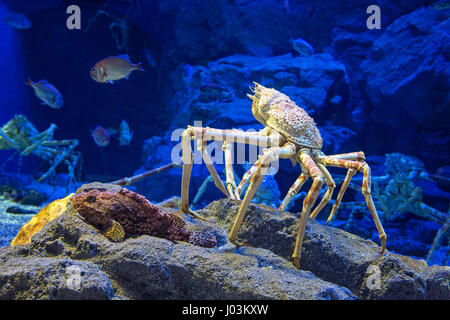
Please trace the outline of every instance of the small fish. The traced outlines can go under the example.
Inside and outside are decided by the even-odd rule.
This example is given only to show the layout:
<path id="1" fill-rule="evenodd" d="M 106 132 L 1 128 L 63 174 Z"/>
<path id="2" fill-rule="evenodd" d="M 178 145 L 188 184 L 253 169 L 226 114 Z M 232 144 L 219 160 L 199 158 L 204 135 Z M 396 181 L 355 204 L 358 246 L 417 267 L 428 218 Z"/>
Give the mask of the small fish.
<path id="1" fill-rule="evenodd" d="M 125 120 L 122 120 L 122 121 L 119 127 L 119 141 L 120 141 L 119 145 L 122 146 L 129 145 L 131 141 L 133 136 L 133 132 L 131 131 L 130 130 L 129 126 Z"/>
<path id="2" fill-rule="evenodd" d="M 24 15 L 19 13 L 10 13 L 9 15 L 3 18 L 10 26 L 15 28 L 18 29 L 27 29 L 31 28 L 32 24 L 30 20 Z"/>
<path id="3" fill-rule="evenodd" d="M 110 140 L 110 136 L 107 130 L 104 128 L 100 126 L 97 126 L 91 133 L 92 138 L 93 136 L 94 141 L 98 146 L 103 147 L 107 146 L 109 144 Z"/>
<path id="4" fill-rule="evenodd" d="M 118 56 L 114 56 L 106 58 L 100 61 L 94 65 L 90 72 L 90 76 L 97 82 L 102 83 L 108 82 L 109 83 L 113 83 L 113 81 L 123 79 L 123 78 L 128 79 L 128 78 L 132 71 L 137 70 L 144 71 L 141 63 L 135 64 L 131 63 L 128 55 L 122 55 Z"/>
<path id="5" fill-rule="evenodd" d="M 300 38 L 293 40 L 291 38 L 291 42 L 294 50 L 301 56 L 310 56 L 314 54 L 314 48 L 306 41 Z"/>
<path id="6" fill-rule="evenodd" d="M 64 102 L 61 93 L 51 84 L 46 80 L 41 80 L 37 82 L 33 82 L 29 77 L 26 84 L 32 87 L 37 97 L 43 101 L 42 103 L 51 107 L 57 109 L 62 107 Z"/>
<path id="7" fill-rule="evenodd" d="M 431 8 L 438 10 L 445 10 L 450 8 L 450 1 L 441 1 L 443 2 L 438 2 L 431 5 Z"/>

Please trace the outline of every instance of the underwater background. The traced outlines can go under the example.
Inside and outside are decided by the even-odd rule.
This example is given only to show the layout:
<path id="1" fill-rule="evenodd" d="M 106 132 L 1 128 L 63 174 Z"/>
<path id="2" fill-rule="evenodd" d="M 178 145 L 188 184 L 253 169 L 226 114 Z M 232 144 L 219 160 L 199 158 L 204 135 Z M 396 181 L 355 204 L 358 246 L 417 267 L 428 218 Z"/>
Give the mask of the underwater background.
<path id="1" fill-rule="evenodd" d="M 285 93 L 313 117 L 322 135 L 325 155 L 363 150 L 372 171 L 374 200 L 388 237 L 387 247 L 390 251 L 428 260 L 430 264 L 449 265 L 450 169 L 449 156 L 450 134 L 449 1 L 395 0 L 308 1 L 300 0 L 168 0 L 64 1 L 0 0 L 0 127 L 3 131 L 0 141 L 0 245 L 7 246 L 20 228 L 43 206 L 76 190 L 82 183 L 96 181 L 108 182 L 148 171 L 172 163 L 171 155 L 184 128 L 199 120 L 204 127 L 227 129 L 259 130 L 264 127 L 252 116 L 251 102 L 246 95 L 253 81 Z M 344 197 L 341 207 L 331 224 L 379 243 L 377 231 L 360 192 L 361 177 L 357 176 Z M 180 195 L 182 168 L 174 167 L 129 186 L 155 203 Z M 289 160 L 281 160 L 278 174 L 266 177 L 254 201 L 276 208 L 300 173 L 299 166 L 293 167 Z M 204 164 L 194 166 L 190 191 L 194 209 L 199 209 L 223 196 L 208 179 L 209 174 Z M 91 73 L 97 64 L 113 56 L 120 56 L 136 68 L 126 80 L 124 75 L 113 83 L 99 82 Z M 69 29 L 67 8 L 74 4 L 79 5 L 81 17 L 80 29 Z M 23 145 L 14 126 L 25 127 L 32 136 L 50 130 L 29 145 Z M 374 27 L 368 7 L 374 5 L 380 9 L 380 29 Z M 345 176 L 345 169 L 332 169 L 331 173 L 339 188 Z M 300 212 L 305 193 L 300 193 L 288 210 Z M 44 105 L 35 88 L 50 95 L 50 102 Z M 235 165 L 237 177 L 242 177 L 249 165 Z M 331 209 L 332 201 L 317 218 L 323 222 Z M 63 101 L 62 107 L 52 95 L 55 89 Z M 224 179 L 224 165 L 217 165 L 218 171 Z M 72 140 L 56 146 L 52 141 Z"/>

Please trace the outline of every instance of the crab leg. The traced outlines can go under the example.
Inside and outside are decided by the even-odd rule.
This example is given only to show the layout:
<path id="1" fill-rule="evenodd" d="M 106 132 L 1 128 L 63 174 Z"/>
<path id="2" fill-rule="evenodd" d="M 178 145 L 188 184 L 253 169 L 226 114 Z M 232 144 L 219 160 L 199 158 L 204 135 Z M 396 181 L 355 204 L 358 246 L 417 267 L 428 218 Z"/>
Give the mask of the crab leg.
<path id="1" fill-rule="evenodd" d="M 259 158 L 254 164 L 244 175 L 241 181 L 237 187 L 235 192 L 235 196 L 236 198 L 240 198 L 242 191 L 247 185 L 253 175 L 257 169 L 260 163 L 260 159 L 262 158 Z"/>
<path id="2" fill-rule="evenodd" d="M 180 210 L 185 213 L 195 216 L 196 214 L 190 210 L 189 205 L 189 190 L 190 178 L 192 170 L 193 164 L 193 155 L 191 145 L 191 137 L 192 133 L 190 128 L 189 128 L 183 132 L 181 144 L 182 148 L 182 159 L 183 165 L 182 174 L 181 195 Z"/>
<path id="3" fill-rule="evenodd" d="M 182 150 L 183 173 L 181 191 L 181 197 L 180 210 L 193 216 L 198 217 L 193 211 L 189 209 L 189 186 L 193 163 L 193 156 L 191 144 L 191 140 L 198 140 L 198 144 L 203 158 L 216 186 L 228 197 L 230 196 L 213 165 L 212 166 L 212 161 L 206 149 L 205 141 L 211 140 L 218 141 L 236 142 L 256 145 L 261 146 L 266 146 L 270 144 L 271 139 L 266 136 L 262 136 L 255 132 L 246 133 L 242 131 L 234 130 L 225 130 L 208 128 L 194 127 L 190 126 L 183 132 L 181 144 Z"/>
<path id="4" fill-rule="evenodd" d="M 235 199 L 240 200 L 240 196 L 236 198 L 235 190 L 236 192 L 237 186 L 235 180 L 234 173 L 232 165 L 233 161 L 233 144 L 231 143 L 225 142 L 222 147 L 224 151 L 225 162 L 226 174 L 226 183 L 227 189 L 232 198 Z"/>
<path id="5" fill-rule="evenodd" d="M 244 175 L 235 192 L 236 198 L 239 199 L 243 190 L 244 190 L 250 180 L 250 179 L 256 171 L 260 164 L 262 158 L 258 158 L 258 159 L 253 165 Z M 262 133 L 265 131 L 263 130 L 257 133 L 251 133 L 256 135 L 260 134 L 268 140 L 263 142 L 273 147 L 278 147 L 282 138 L 278 133 L 274 132 L 273 132 L 268 135 L 265 135 L 268 133 Z M 262 145 L 257 145 L 260 146 Z"/>
<path id="6" fill-rule="evenodd" d="M 333 179 L 328 171 L 325 166 L 319 163 L 316 163 L 318 167 L 322 172 L 324 176 L 325 181 L 327 185 L 327 190 L 322 200 L 319 204 L 314 210 L 311 215 L 311 219 L 315 219 L 316 217 L 330 200 L 332 196 L 334 190 L 336 186 Z"/>
<path id="7" fill-rule="evenodd" d="M 275 139 L 279 139 L 279 135 L 265 136 L 257 132 L 245 132 L 237 130 L 226 130 L 209 128 L 191 127 L 192 133 L 197 139 L 205 140 L 224 141 L 225 159 L 227 182 L 227 186 L 232 198 L 240 199 L 240 193 L 244 185 L 248 180 L 243 180 L 240 184 L 241 188 L 237 187 L 234 187 L 234 197 L 228 187 L 231 185 L 237 186 L 234 181 L 234 176 L 232 168 L 231 149 L 227 152 L 227 145 L 234 143 L 242 143 L 265 147 L 271 145 Z M 223 185 L 217 174 L 213 174 L 212 170 L 216 171 L 211 164 L 208 168 L 215 181 L 216 186 L 228 197 L 230 196 Z M 207 155 L 208 159 L 209 155 Z M 208 163 L 206 162 L 208 167 Z"/>
<path id="8" fill-rule="evenodd" d="M 206 141 L 199 140 L 198 142 L 203 159 L 204 160 L 208 170 L 210 173 L 213 179 L 215 185 L 218 189 L 222 191 L 226 197 L 230 197 L 230 196 L 226 189 L 215 168 L 214 167 L 212 160 L 209 154 L 206 149 Z"/>
<path id="9" fill-rule="evenodd" d="M 386 241 L 387 237 L 381 223 L 371 195 L 371 173 L 370 168 L 365 162 L 351 161 L 352 160 L 335 159 L 325 158 L 325 165 L 333 166 L 338 167 L 349 169 L 345 180 L 340 193 L 341 197 L 337 199 L 335 203 L 331 214 L 327 221 L 328 222 L 331 220 L 332 216 L 337 209 L 342 196 L 350 181 L 352 176 L 358 171 L 363 172 L 362 193 L 364 197 L 369 210 L 375 223 L 381 242 L 381 254 L 383 253 L 386 247 Z"/>
<path id="10" fill-rule="evenodd" d="M 294 265 L 298 268 L 300 268 L 300 261 L 301 251 L 304 235 L 310 212 L 317 198 L 323 183 L 324 183 L 324 177 L 322 172 L 311 157 L 309 152 L 307 149 L 303 149 L 300 154 L 300 159 L 302 163 L 306 168 L 309 174 L 313 178 L 313 183 L 305 199 L 304 199 L 301 217 L 295 246 L 294 251 L 292 257 L 294 261 Z"/>
<path id="11" fill-rule="evenodd" d="M 363 161 L 365 160 L 365 156 L 363 152 L 361 151 L 357 152 L 354 152 L 341 154 L 329 155 L 324 157 L 326 160 L 326 158 L 331 159 L 353 160 L 359 161 Z"/>
<path id="12" fill-rule="evenodd" d="M 191 146 L 192 132 L 189 128 L 183 132 L 181 144 L 182 144 L 182 156 L 183 168 L 182 177 L 181 196 L 180 209 L 181 211 L 199 219 L 203 220 L 205 219 L 198 215 L 189 208 L 189 188 L 190 178 L 192 170 L 193 164 L 193 155 Z"/>
<path id="13" fill-rule="evenodd" d="M 233 225 L 230 232 L 229 237 L 230 242 L 238 246 L 243 245 L 236 240 L 240 228 L 245 215 L 252 199 L 263 179 L 265 174 L 266 174 L 271 162 L 278 160 L 280 158 L 287 158 L 295 154 L 295 147 L 292 143 L 288 143 L 281 147 L 276 147 L 265 149 L 263 154 L 259 159 L 257 168 L 250 181 L 250 185 L 247 191 L 243 200 L 240 205 Z"/>
<path id="14" fill-rule="evenodd" d="M 376 226 L 382 246 L 380 254 L 383 254 L 386 248 L 387 235 L 386 234 L 380 220 L 371 195 L 371 171 L 369 166 L 365 162 L 363 170 L 363 177 L 362 192 L 365 199 L 368 207 Z"/>
<path id="15" fill-rule="evenodd" d="M 309 176 L 309 174 L 302 173 L 296 180 L 289 190 L 278 209 L 278 210 L 282 211 L 285 210 L 288 205 L 292 199 L 298 192 L 303 185 L 307 180 Z"/>
<path id="16" fill-rule="evenodd" d="M 357 172 L 357 170 L 353 169 L 349 169 L 347 173 L 346 177 L 342 185 L 334 204 L 333 205 L 331 212 L 326 222 L 327 225 L 333 218 L 339 207 L 343 197 L 344 193 L 345 193 L 352 178 Z"/>
<path id="17" fill-rule="evenodd" d="M 271 137 L 260 135 L 259 132 L 245 132 L 237 130 L 226 130 L 210 128 L 194 127 L 189 127 L 188 130 L 191 129 L 193 134 L 195 138 L 202 140 L 226 141 L 229 143 L 241 143 L 255 145 L 263 147 L 267 147 L 271 145 Z"/>
<path id="18" fill-rule="evenodd" d="M 328 156 L 321 159 L 323 161 L 324 165 L 345 168 L 349 169 L 347 173 L 346 177 L 342 185 L 331 212 L 326 222 L 327 225 L 332 219 L 334 215 L 337 211 L 339 207 L 342 200 L 343 196 L 347 189 L 353 176 L 362 169 L 363 162 L 361 162 L 350 160 L 340 159 L 336 157 L 341 155 L 338 155 L 329 157 Z M 342 156 L 350 155 L 353 157 L 358 157 L 359 152 L 344 154 Z"/>
<path id="19" fill-rule="evenodd" d="M 442 237 L 447 231 L 450 227 L 450 218 L 448 218 L 446 222 L 442 227 L 442 228 L 438 230 L 437 234 L 436 234 L 431 247 L 427 255 L 426 262 L 429 263 L 433 254 L 438 246 L 440 241 Z"/>

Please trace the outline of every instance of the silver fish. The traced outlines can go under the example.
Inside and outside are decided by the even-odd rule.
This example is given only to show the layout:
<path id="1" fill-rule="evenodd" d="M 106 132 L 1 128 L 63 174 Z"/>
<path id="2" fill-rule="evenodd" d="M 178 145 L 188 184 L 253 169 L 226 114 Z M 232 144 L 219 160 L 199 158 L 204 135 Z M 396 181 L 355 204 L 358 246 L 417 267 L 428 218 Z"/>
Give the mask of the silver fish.
<path id="1" fill-rule="evenodd" d="M 314 48 L 306 41 L 300 38 L 293 40 L 291 40 L 293 48 L 300 56 L 310 56 L 314 54 Z"/>
<path id="2" fill-rule="evenodd" d="M 31 28 L 32 24 L 30 20 L 24 15 L 19 13 L 10 13 L 9 15 L 3 18 L 9 25 L 17 29 L 27 29 Z"/>
<path id="3" fill-rule="evenodd" d="M 64 102 L 61 93 L 51 84 L 46 80 L 42 80 L 35 82 L 30 79 L 25 83 L 32 87 L 37 97 L 43 101 L 42 104 L 45 104 L 53 108 L 57 109 L 62 107 Z"/>

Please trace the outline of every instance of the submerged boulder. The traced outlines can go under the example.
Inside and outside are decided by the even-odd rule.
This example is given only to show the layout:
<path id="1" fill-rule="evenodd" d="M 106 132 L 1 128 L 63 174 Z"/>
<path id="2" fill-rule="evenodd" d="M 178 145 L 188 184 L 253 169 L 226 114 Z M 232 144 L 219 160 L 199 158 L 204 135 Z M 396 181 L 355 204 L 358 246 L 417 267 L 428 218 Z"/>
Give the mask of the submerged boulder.
<path id="1" fill-rule="evenodd" d="M 235 55 L 226 57 L 210 62 L 205 66 L 197 66 L 185 65 L 172 75 L 175 92 L 172 102 L 172 107 L 180 116 L 174 120 L 171 129 L 184 127 L 194 121 L 202 121 L 205 126 L 224 128 L 240 128 L 247 125 L 258 123 L 251 113 L 251 102 L 246 96 L 253 81 L 260 83 L 264 86 L 274 88 L 288 95 L 295 102 L 313 116 L 320 114 L 326 108 L 330 106 L 336 107 L 345 105 L 348 97 L 348 81 L 345 66 L 328 54 L 317 54 L 305 57 L 294 57 L 291 53 L 273 57 L 258 57 L 243 55 Z M 340 100 L 336 103 L 336 99 L 331 101 L 334 96 L 339 96 Z"/>
<path id="2" fill-rule="evenodd" d="M 448 57 L 450 38 L 448 31 L 450 27 L 449 9 L 422 8 L 395 21 L 380 38 L 375 41 L 370 51 L 369 56 L 363 63 L 362 67 L 367 78 L 367 92 L 373 105 L 377 112 L 373 114 L 373 118 L 380 122 L 394 125 L 404 121 L 403 117 L 407 116 L 413 126 L 423 126 L 432 121 L 435 125 L 439 123 L 439 118 L 448 106 L 448 94 L 450 87 L 448 80 L 450 76 L 450 63 Z"/>
<path id="3" fill-rule="evenodd" d="M 0 253 L 0 299 L 18 299 L 22 300 L 51 299 L 111 299 L 114 295 L 114 290 L 110 280 L 100 269 L 98 266 L 90 262 L 76 261 L 69 259 L 30 257 L 25 259 L 20 257 L 11 257 L 5 258 L 1 251 Z M 79 281 L 76 275 L 80 275 Z"/>
<path id="4" fill-rule="evenodd" d="M 418 260 L 388 252 L 380 256 L 380 247 L 372 241 L 363 239 L 357 236 L 336 228 L 322 225 L 310 219 L 307 225 L 300 264 L 303 269 L 310 271 L 320 278 L 348 288 L 362 299 L 450 299 L 450 268 L 438 266 L 429 267 L 424 260 Z M 290 260 L 294 247 L 299 220 L 298 216 L 289 212 L 281 212 L 265 206 L 255 205 L 250 205 L 239 233 L 239 238 L 251 246 L 264 248 Z M 239 207 L 239 201 L 224 199 L 212 203 L 202 211 L 206 215 L 215 219 L 216 223 L 229 231 Z M 379 281 L 370 286 L 377 275 L 379 275 Z"/>
<path id="5" fill-rule="evenodd" d="M 119 243 L 111 242 L 92 226 L 86 223 L 70 204 L 67 211 L 52 221 L 33 237 L 31 244 L 0 249 L 0 298 L 9 299 L 55 299 L 70 298 L 93 299 L 272 299 L 355 299 L 354 295 L 347 289 L 322 280 L 314 276 L 311 272 L 298 270 L 286 260 L 267 250 L 258 248 L 243 248 L 238 250 L 223 248 L 205 248 L 182 242 L 175 243 L 165 239 L 145 235 L 131 238 Z M 223 229 L 210 222 L 188 220 L 191 230 L 206 230 L 216 234 L 220 246 L 227 245 L 227 236 Z M 102 189 L 117 190 L 117 186 L 112 185 L 98 184 Z M 79 284 L 70 282 L 72 278 L 76 280 L 79 276 Z M 27 279 L 25 285 L 21 279 Z M 93 185 L 87 185 L 90 190 Z M 82 188 L 79 192 L 86 191 Z"/>
<path id="6" fill-rule="evenodd" d="M 389 141 L 393 148 L 403 153 L 420 154 L 427 154 L 428 162 L 433 161 L 444 164 L 440 159 L 447 158 L 449 139 L 445 134 L 448 129 L 449 108 L 450 76 L 449 46 L 450 38 L 448 31 L 450 27 L 450 8 L 434 6 L 428 8 L 421 8 L 396 20 L 386 30 L 373 44 L 369 52 L 369 57 L 360 65 L 364 72 L 365 86 L 371 108 L 370 116 L 372 120 L 376 122 L 380 130 L 377 130 L 378 141 L 386 147 L 385 141 Z M 403 133 L 398 134 L 399 127 Z"/>
<path id="7" fill-rule="evenodd" d="M 207 231 L 216 235 L 218 245 L 214 248 L 205 248 L 182 242 L 174 242 L 161 238 L 145 235 L 132 237 L 117 243 L 110 242 L 98 229 L 86 223 L 70 204 L 64 213 L 50 222 L 34 235 L 31 244 L 0 248 L 0 299 L 57 299 L 70 298 L 93 299 L 354 299 L 358 297 L 365 299 L 450 299 L 449 281 L 450 269 L 446 267 L 428 267 L 424 262 L 388 253 L 380 258 L 376 244 L 332 227 L 326 227 L 314 222 L 308 224 L 301 264 L 305 270 L 297 270 L 289 260 L 295 237 L 299 217 L 288 212 L 280 212 L 264 206 L 251 205 L 240 234 L 251 246 L 236 248 L 228 242 L 226 232 L 237 210 L 238 202 L 226 199 L 213 203 L 199 212 L 209 221 L 185 219 L 190 229 Z M 369 290 L 364 284 L 368 280 L 367 268 L 371 265 L 377 266 L 381 273 L 381 289 Z M 119 188 L 114 185 L 99 184 L 94 187 L 115 191 Z M 88 185 L 77 192 L 93 189 L 93 185 Z M 160 208 L 169 212 L 175 213 L 174 209 Z"/>
<path id="8" fill-rule="evenodd" d="M 353 31 L 367 30 L 366 20 L 369 16 L 366 12 L 368 5 L 379 5 L 382 9 L 382 28 L 386 27 L 395 19 L 425 4 L 426 0 L 374 0 L 369 3 L 363 3 L 359 0 L 348 0 L 340 3 L 334 0 L 311 1 L 301 0 L 294 1 L 284 0 L 268 0 L 250 1 L 246 0 L 226 1 L 191 0 L 165 0 L 159 2 L 159 8 L 162 13 L 173 22 L 173 28 L 174 40 L 171 44 L 170 53 L 174 60 L 183 60 L 191 63 L 208 61 L 236 53 L 258 56 L 269 56 L 286 53 L 292 50 L 291 40 L 300 37 L 310 43 L 320 53 L 332 40 L 334 27 L 338 27 Z"/>

